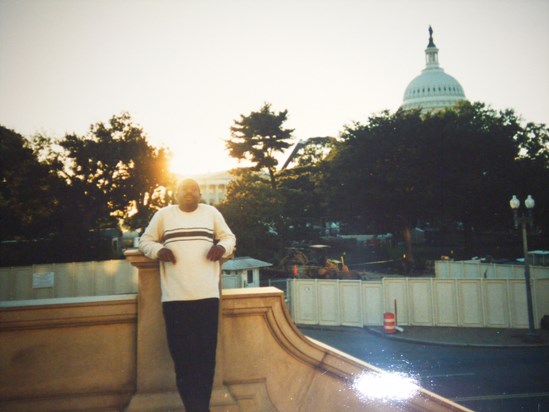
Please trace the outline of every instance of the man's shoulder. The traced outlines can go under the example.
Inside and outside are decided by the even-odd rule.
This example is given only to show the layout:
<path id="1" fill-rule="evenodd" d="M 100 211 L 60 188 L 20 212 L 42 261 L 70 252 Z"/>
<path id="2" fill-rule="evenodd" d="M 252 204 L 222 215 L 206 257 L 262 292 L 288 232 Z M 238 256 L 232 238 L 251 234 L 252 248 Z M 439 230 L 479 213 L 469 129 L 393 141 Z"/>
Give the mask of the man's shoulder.
<path id="1" fill-rule="evenodd" d="M 203 203 L 199 203 L 198 208 L 202 213 L 215 214 L 220 214 L 219 210 L 214 206 L 207 204 Z"/>
<path id="2" fill-rule="evenodd" d="M 203 210 L 217 210 L 214 206 L 204 203 L 199 203 L 197 207 Z"/>
<path id="3" fill-rule="evenodd" d="M 166 215 L 164 214 L 172 213 L 176 208 L 177 210 L 178 206 L 173 204 L 171 205 L 165 206 L 159 209 L 156 213 L 162 215 Z"/>

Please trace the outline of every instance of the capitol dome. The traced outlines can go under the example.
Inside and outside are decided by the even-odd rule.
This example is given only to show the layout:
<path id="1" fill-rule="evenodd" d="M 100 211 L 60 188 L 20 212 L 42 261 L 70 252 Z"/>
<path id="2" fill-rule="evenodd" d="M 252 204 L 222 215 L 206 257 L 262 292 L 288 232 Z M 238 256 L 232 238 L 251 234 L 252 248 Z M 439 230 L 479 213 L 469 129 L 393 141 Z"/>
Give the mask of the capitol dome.
<path id="1" fill-rule="evenodd" d="M 429 43 L 425 51 L 426 57 L 426 66 L 422 73 L 412 80 L 407 87 L 404 94 L 402 109 L 406 110 L 413 109 L 422 109 L 422 111 L 438 110 L 453 106 L 460 100 L 466 100 L 463 89 L 459 82 L 453 77 L 448 74 L 439 66 L 438 59 L 438 48 L 435 46 L 432 35 L 433 31 L 429 26 Z"/>

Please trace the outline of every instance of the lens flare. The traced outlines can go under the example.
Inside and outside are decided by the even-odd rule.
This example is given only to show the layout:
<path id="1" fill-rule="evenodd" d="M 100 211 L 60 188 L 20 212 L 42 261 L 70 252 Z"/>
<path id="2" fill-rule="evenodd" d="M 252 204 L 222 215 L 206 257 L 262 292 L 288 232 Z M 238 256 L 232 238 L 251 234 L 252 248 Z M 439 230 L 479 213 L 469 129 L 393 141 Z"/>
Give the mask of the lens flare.
<path id="1" fill-rule="evenodd" d="M 352 387 L 359 397 L 365 401 L 400 402 L 405 401 L 415 396 L 419 389 L 416 380 L 409 376 L 402 373 L 392 372 L 364 372 L 354 379 Z"/>

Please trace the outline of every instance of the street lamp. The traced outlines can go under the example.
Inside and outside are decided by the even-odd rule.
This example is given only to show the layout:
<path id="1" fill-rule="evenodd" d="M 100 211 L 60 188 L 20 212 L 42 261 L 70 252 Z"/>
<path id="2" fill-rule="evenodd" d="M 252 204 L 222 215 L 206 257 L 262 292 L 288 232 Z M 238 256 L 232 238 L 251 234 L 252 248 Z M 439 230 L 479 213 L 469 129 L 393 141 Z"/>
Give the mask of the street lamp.
<path id="1" fill-rule="evenodd" d="M 528 256 L 527 233 L 526 225 L 528 224 L 532 229 L 533 225 L 533 217 L 532 210 L 536 204 L 534 200 L 529 194 L 524 203 L 528 213 L 519 216 L 518 211 L 520 205 L 520 201 L 514 194 L 509 203 L 513 211 L 515 228 L 517 230 L 520 224 L 522 228 L 522 235 L 524 258 L 524 273 L 526 286 L 527 300 L 528 316 L 529 330 L 525 340 L 528 342 L 539 342 L 541 338 L 539 334 L 535 331 L 533 311 L 532 296 L 530 277 L 529 261 Z"/>

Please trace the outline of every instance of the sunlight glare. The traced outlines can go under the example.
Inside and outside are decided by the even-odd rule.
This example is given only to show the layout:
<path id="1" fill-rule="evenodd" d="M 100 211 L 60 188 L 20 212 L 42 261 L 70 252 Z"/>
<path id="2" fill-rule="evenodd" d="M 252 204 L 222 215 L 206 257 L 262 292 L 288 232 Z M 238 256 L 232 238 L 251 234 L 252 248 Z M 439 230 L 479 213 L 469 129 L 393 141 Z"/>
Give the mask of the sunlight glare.
<path id="1" fill-rule="evenodd" d="M 405 401 L 415 396 L 418 391 L 417 381 L 411 377 L 402 373 L 390 372 L 376 373 L 378 372 L 365 372 L 356 377 L 353 383 L 353 389 L 364 401 L 373 400 L 385 402 L 398 401 Z"/>
<path id="2" fill-rule="evenodd" d="M 194 176 L 206 173 L 224 171 L 237 167 L 236 160 L 231 158 L 222 150 L 214 150 L 217 148 L 204 145 L 195 145 L 190 148 L 174 147 L 172 151 L 173 156 L 170 162 L 170 171 L 180 176 Z"/>

